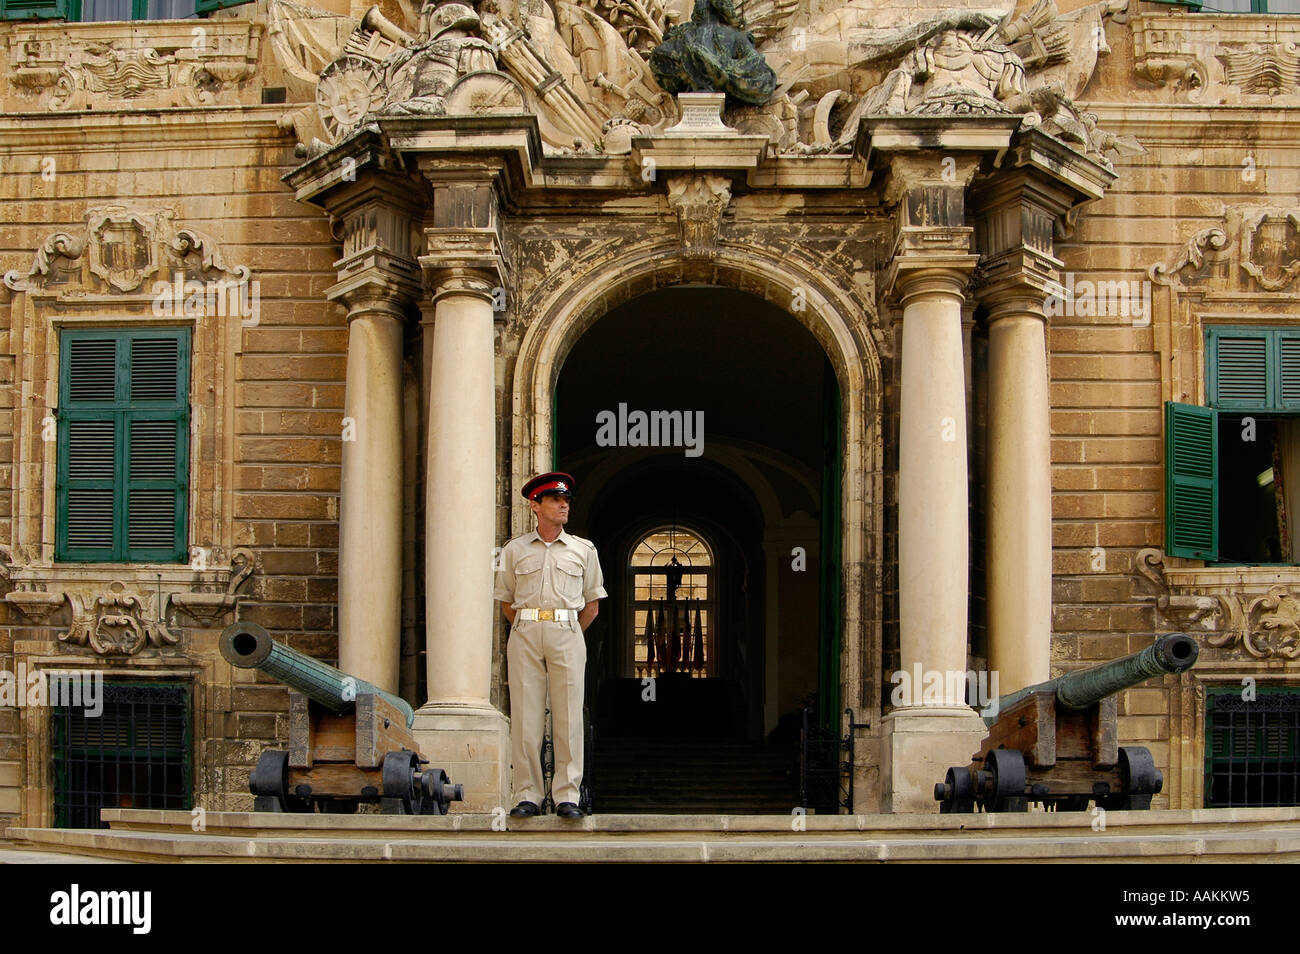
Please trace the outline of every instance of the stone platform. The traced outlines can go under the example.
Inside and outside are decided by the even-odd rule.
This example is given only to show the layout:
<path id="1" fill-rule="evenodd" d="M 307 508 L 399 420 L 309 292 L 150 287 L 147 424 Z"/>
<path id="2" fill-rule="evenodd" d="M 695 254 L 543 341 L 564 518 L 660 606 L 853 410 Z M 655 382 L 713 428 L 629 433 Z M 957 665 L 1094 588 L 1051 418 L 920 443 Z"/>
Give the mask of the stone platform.
<path id="1" fill-rule="evenodd" d="M 552 816 L 524 821 L 471 812 L 434 818 L 367 815 L 286 815 L 207 811 L 203 833 L 193 831 L 194 816 L 185 811 L 103 810 L 109 830 L 8 829 L 9 844 L 0 841 L 0 862 L 44 861 L 55 852 L 74 862 L 88 858 L 171 863 L 265 862 L 734 862 L 1093 863 L 1300 862 L 1300 808 L 1106 812 L 1104 830 L 1095 830 L 1089 813 L 938 815 L 761 816 L 715 815 L 600 815 L 569 823 Z"/>

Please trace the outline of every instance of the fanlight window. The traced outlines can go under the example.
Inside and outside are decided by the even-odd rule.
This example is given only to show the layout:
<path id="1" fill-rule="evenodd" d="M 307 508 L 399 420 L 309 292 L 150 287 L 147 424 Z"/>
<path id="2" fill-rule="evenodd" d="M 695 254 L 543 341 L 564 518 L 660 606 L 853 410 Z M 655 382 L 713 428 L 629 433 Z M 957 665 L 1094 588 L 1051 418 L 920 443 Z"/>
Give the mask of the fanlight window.
<path id="1" fill-rule="evenodd" d="M 711 551 L 701 537 L 688 530 L 676 527 L 657 529 L 644 537 L 633 550 L 629 570 L 632 576 L 632 666 L 635 676 L 642 678 L 672 672 L 699 679 L 712 675 L 715 668 L 715 638 L 713 622 L 713 563 Z"/>

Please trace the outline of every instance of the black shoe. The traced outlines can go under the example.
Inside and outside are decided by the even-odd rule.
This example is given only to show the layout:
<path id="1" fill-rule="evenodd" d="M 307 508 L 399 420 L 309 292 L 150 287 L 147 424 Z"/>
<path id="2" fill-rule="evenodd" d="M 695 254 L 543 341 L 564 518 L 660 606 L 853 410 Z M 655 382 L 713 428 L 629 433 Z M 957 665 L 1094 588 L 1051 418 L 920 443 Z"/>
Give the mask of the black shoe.
<path id="1" fill-rule="evenodd" d="M 533 817 L 540 814 L 540 808 L 534 803 L 530 801 L 521 801 L 509 813 L 511 817 Z"/>
<path id="2" fill-rule="evenodd" d="M 570 802 L 559 803 L 556 809 L 557 816 L 568 819 L 576 819 L 584 817 L 584 813 L 577 804 Z"/>

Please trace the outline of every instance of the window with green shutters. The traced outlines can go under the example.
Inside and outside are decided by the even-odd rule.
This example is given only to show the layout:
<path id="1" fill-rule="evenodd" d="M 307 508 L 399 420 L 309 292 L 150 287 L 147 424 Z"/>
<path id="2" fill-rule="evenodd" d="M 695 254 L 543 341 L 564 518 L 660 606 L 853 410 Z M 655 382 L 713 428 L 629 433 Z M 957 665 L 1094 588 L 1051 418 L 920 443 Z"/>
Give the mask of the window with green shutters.
<path id="1" fill-rule="evenodd" d="M 1208 408 L 1171 402 L 1166 405 L 1166 552 L 1173 556 L 1238 563 L 1294 562 L 1300 546 L 1300 444 L 1300 328 L 1212 326 L 1205 329 L 1205 361 Z"/>
<path id="2" fill-rule="evenodd" d="M 1171 555 L 1214 561 L 1218 559 L 1217 421 L 1214 409 L 1169 402 L 1166 406 L 1166 552 Z"/>
<path id="3" fill-rule="evenodd" d="M 60 385 L 58 406 L 56 557 L 59 561 L 184 562 L 187 558 L 189 335 L 188 329 L 132 329 L 128 330 L 64 330 L 60 340 Z"/>
<path id="4" fill-rule="evenodd" d="M 187 19 L 211 13 L 224 8 L 242 5 L 252 0 L 0 0 L 0 19 L 13 20 L 46 19 L 61 19 L 73 22 L 111 22 L 141 20 Z"/>

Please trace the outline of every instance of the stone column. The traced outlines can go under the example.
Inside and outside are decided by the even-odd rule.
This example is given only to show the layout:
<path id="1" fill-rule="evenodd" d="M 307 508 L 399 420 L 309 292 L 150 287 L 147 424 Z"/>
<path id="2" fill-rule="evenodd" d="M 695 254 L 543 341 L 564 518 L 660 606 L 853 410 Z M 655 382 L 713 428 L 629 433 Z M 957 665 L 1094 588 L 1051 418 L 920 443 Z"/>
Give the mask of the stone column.
<path id="1" fill-rule="evenodd" d="M 1076 198 L 1075 191 L 1035 166 L 1031 140 L 1013 166 L 985 187 L 974 215 L 982 257 L 979 297 L 985 310 L 989 341 L 986 542 L 989 669 L 998 676 L 998 692 L 1005 694 L 1050 679 L 1050 648 L 1052 628 L 1052 539 L 1050 433 L 1050 401 L 1046 347 L 1047 302 L 1062 264 L 1053 255 L 1053 233 Z"/>
<path id="2" fill-rule="evenodd" d="M 1052 567 L 1049 397 L 1042 296 L 1027 288 L 1022 293 L 1002 296 L 988 306 L 989 372 L 987 522 L 987 593 L 990 671 L 998 674 L 999 692 L 1006 693 L 1050 679 L 1051 597 Z"/>
<path id="3" fill-rule="evenodd" d="M 493 560 L 495 529 L 495 396 L 492 291 L 495 284 L 482 277 L 467 275 L 444 277 L 433 296 L 435 308 L 431 360 L 426 495 L 426 601 L 428 685 L 430 705 L 490 707 Z"/>
<path id="4" fill-rule="evenodd" d="M 465 785 L 464 811 L 486 811 L 510 805 L 510 746 L 508 720 L 491 700 L 494 622 L 500 611 L 493 601 L 496 491 L 495 305 L 502 300 L 505 274 L 497 223 L 496 173 L 491 165 L 466 166 L 429 160 L 422 166 L 433 192 L 433 225 L 425 229 L 426 252 L 419 257 L 432 305 L 424 305 L 425 371 L 428 388 L 425 493 L 425 582 L 428 700 L 416 715 L 415 735 L 424 752 L 442 763 L 453 781 Z"/>
<path id="5" fill-rule="evenodd" d="M 899 472 L 898 476 L 899 592 L 901 673 L 892 679 L 899 697 L 883 723 L 882 756 L 883 806 L 886 811 L 934 812 L 933 787 L 949 766 L 966 763 L 985 732 L 983 722 L 965 703 L 969 558 L 966 383 L 962 322 L 964 291 L 978 257 L 970 253 L 971 229 L 964 224 L 963 188 L 975 169 L 974 159 L 963 159 L 956 178 L 935 159 L 895 158 L 886 195 L 898 203 L 900 221 L 895 256 L 887 277 L 889 291 L 902 310 Z"/>
<path id="6" fill-rule="evenodd" d="M 342 435 L 338 590 L 339 668 L 395 694 L 399 691 L 402 577 L 403 402 L 402 395 L 404 322 L 406 311 L 419 293 L 417 265 L 410 251 L 411 209 L 397 186 L 380 176 L 366 180 L 357 195 L 334 210 L 343 237 L 343 256 L 337 264 L 339 279 L 326 296 L 348 307 L 348 346 Z"/>
<path id="7" fill-rule="evenodd" d="M 401 620 L 402 541 L 402 381 L 403 317 L 399 300 L 369 290 L 342 295 L 349 306 L 346 383 L 342 437 L 339 562 L 339 666 L 345 671 L 391 692 L 398 693 Z"/>
<path id="8" fill-rule="evenodd" d="M 907 275 L 900 285 L 903 313 L 900 420 L 899 507 L 899 585 L 902 669 L 908 673 L 917 665 L 943 671 L 965 671 L 969 560 L 965 378 L 960 313 L 967 276 L 956 269 L 934 268 Z M 965 698 L 952 695 L 947 687 L 941 697 L 944 705 L 962 705 Z"/>

